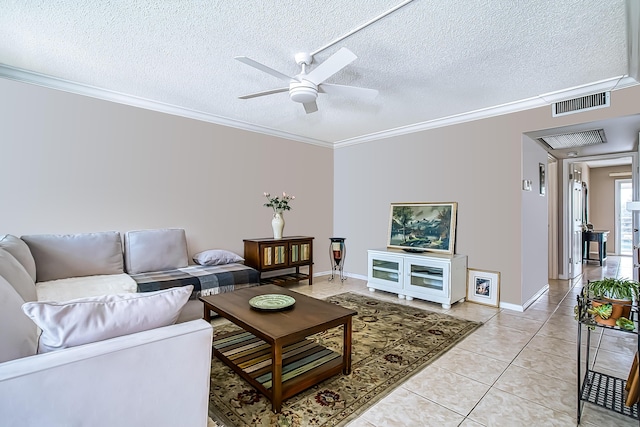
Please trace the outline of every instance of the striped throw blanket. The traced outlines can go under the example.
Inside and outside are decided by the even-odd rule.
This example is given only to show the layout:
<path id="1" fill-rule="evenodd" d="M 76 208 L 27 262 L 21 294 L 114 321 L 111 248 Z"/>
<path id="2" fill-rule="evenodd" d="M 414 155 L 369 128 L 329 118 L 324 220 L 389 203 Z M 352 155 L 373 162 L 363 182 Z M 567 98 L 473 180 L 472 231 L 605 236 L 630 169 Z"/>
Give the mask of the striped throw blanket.
<path id="1" fill-rule="evenodd" d="M 244 287 L 259 285 L 259 272 L 254 269 L 243 264 L 233 263 L 229 264 L 212 266 L 191 265 L 187 267 L 178 269 L 143 273 L 130 275 L 137 282 L 138 292 L 149 292 L 181 286 L 194 285 L 194 290 L 190 299 L 196 299 L 200 296 L 205 296 L 228 292 Z"/>

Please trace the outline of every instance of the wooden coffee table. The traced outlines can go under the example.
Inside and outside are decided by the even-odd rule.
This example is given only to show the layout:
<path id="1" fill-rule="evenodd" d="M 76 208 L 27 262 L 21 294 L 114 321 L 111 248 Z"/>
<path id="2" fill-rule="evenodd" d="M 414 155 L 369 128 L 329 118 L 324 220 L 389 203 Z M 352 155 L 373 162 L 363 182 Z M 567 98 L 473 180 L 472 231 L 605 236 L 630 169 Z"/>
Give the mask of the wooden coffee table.
<path id="1" fill-rule="evenodd" d="M 352 317 L 358 312 L 274 285 L 263 285 L 212 296 L 200 297 L 204 304 L 205 320 L 209 317 L 210 309 L 242 328 L 244 330 L 216 337 L 214 341 L 214 355 L 221 360 L 269 399 L 274 413 L 281 412 L 282 401 L 340 372 L 349 375 L 351 370 Z M 249 300 L 257 295 L 280 294 L 292 296 L 296 301 L 292 308 L 281 311 L 259 311 L 250 307 Z M 343 350 L 342 355 L 319 345 L 306 337 L 341 325 L 344 329 Z"/>

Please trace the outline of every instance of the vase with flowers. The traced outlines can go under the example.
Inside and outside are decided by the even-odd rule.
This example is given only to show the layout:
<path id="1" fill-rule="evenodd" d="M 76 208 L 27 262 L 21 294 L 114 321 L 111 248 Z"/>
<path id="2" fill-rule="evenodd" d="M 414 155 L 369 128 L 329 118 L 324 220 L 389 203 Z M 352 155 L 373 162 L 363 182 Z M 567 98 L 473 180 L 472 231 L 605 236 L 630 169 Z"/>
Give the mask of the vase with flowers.
<path id="1" fill-rule="evenodd" d="M 282 197 L 278 196 L 273 197 L 265 191 L 264 196 L 269 200 L 263 206 L 272 208 L 274 212 L 272 220 L 273 235 L 274 239 L 281 239 L 282 237 L 285 223 L 283 215 L 283 211 L 291 209 L 289 202 L 295 199 L 295 196 L 287 194 L 283 191 Z"/>

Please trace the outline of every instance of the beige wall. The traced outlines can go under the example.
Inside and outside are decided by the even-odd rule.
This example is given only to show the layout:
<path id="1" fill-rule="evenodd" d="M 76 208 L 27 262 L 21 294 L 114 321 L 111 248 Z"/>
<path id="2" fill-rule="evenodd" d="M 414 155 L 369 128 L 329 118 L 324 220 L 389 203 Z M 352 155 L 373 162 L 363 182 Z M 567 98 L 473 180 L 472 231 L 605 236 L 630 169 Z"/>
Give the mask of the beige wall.
<path id="1" fill-rule="evenodd" d="M 335 233 L 347 238 L 349 257 L 345 267 L 352 274 L 367 275 L 367 249 L 385 247 L 390 202 L 419 202 L 458 201 L 457 253 L 468 255 L 468 267 L 501 272 L 501 301 L 520 306 L 547 284 L 547 280 L 526 273 L 538 267 L 546 273 L 547 259 L 546 247 L 535 253 L 526 248 L 540 248 L 541 238 L 531 242 L 531 236 L 546 236 L 548 220 L 546 208 L 538 215 L 523 214 L 521 182 L 525 177 L 525 166 L 537 165 L 539 152 L 534 149 L 532 154 L 523 152 L 523 133 L 620 116 L 640 113 L 640 85 L 613 92 L 609 108 L 552 118 L 549 106 L 421 132 L 340 148 L 335 152 Z M 525 220 L 529 237 L 522 236 Z M 561 201 L 563 194 L 561 186 L 557 195 Z M 524 269 L 522 263 L 529 263 Z"/>
<path id="2" fill-rule="evenodd" d="M 108 230 L 124 231 L 143 228 L 182 227 L 186 229 L 190 253 L 210 248 L 224 248 L 243 254 L 243 238 L 268 237 L 272 235 L 270 209 L 262 206 L 265 201 L 263 192 L 277 193 L 285 191 L 296 196 L 291 210 L 285 213 L 285 235 L 307 235 L 316 237 L 316 272 L 331 270 L 327 253 L 328 239 L 332 234 L 333 195 L 332 191 L 333 151 L 329 149 L 127 106 L 11 81 L 0 78 L 0 201 L 0 231 L 18 235 L 34 233 L 69 233 Z"/>
<path id="3" fill-rule="evenodd" d="M 549 184 L 547 171 L 548 153 L 538 143 L 523 135 L 522 140 L 522 175 L 524 179 L 528 179 L 533 182 L 532 191 L 521 191 L 522 211 L 521 234 L 522 242 L 527 242 L 522 245 L 521 262 L 522 267 L 521 278 L 522 303 L 531 303 L 533 298 L 537 297 L 537 293 L 548 283 L 548 247 L 548 230 L 547 226 L 548 212 L 548 192 L 546 188 Z M 541 195 L 540 164 L 544 165 L 545 173 L 545 192 Z"/>
<path id="4" fill-rule="evenodd" d="M 589 221 L 594 225 L 594 229 L 599 230 L 609 230 L 607 241 L 607 253 L 615 253 L 616 244 L 615 233 L 615 183 L 616 179 L 626 179 L 618 177 L 610 177 L 608 173 L 615 172 L 630 172 L 632 168 L 629 164 L 628 166 L 624 166 L 593 168 L 590 169 L 589 203 L 590 207 L 589 212 Z M 591 252 L 597 252 L 597 248 L 595 244 L 591 244 Z M 628 179 L 632 179 L 629 175 Z"/>
<path id="5" fill-rule="evenodd" d="M 242 253 L 242 238 L 270 236 L 270 211 L 262 206 L 264 190 L 274 193 L 284 190 L 297 196 L 292 211 L 286 213 L 285 235 L 310 235 L 316 238 L 315 272 L 329 271 L 328 238 L 333 235 L 347 238 L 346 272 L 366 277 L 366 249 L 385 247 L 390 202 L 458 201 L 457 252 L 469 256 L 469 267 L 501 272 L 501 301 L 520 306 L 545 285 L 547 281 L 529 273 L 533 267 L 546 272 L 546 251 L 537 249 L 540 241 L 531 242 L 531 236 L 547 234 L 547 215 L 524 213 L 521 183 L 532 167 L 537 167 L 539 151 L 531 144 L 531 152 L 524 148 L 522 133 L 620 116 L 640 113 L 640 86 L 612 92 L 611 107 L 552 119 L 550 106 L 331 150 L 324 148 L 0 79 L 0 117 L 1 141 L 0 196 L 4 202 L 0 215 L 1 231 L 16 234 L 51 232 L 57 233 L 163 227 L 185 227 L 191 252 L 218 246 Z"/>

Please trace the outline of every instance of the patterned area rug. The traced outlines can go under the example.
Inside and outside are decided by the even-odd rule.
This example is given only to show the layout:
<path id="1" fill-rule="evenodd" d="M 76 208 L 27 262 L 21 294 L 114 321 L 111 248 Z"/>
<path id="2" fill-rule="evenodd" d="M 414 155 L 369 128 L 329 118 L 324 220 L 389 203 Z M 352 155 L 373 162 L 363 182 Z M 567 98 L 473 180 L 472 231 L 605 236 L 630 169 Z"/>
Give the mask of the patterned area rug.
<path id="1" fill-rule="evenodd" d="M 340 426 L 355 418 L 411 376 L 440 356 L 481 325 L 480 323 L 383 301 L 352 293 L 344 293 L 325 299 L 330 302 L 355 310 L 359 313 L 353 319 L 352 356 L 352 373 L 347 376 L 339 374 L 284 401 L 281 414 L 273 414 L 269 401 L 230 369 L 216 358 L 212 359 L 210 403 L 210 416 L 218 423 L 227 427 L 259 426 Z M 321 344 L 337 352 L 342 353 L 342 326 L 311 337 Z M 234 325 L 228 322 L 214 328 L 214 336 L 239 329 Z"/>

